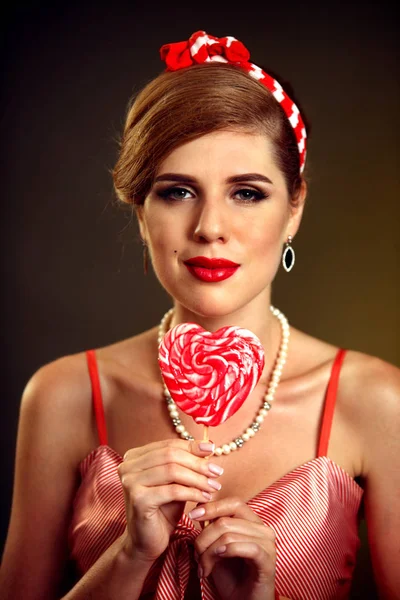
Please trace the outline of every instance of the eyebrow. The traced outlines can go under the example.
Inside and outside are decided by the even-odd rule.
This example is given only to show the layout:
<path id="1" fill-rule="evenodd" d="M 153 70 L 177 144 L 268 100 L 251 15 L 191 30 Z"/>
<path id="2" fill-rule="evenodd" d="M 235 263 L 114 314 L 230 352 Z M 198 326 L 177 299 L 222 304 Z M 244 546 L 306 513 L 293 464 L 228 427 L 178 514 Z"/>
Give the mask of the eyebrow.
<path id="1" fill-rule="evenodd" d="M 238 183 L 243 182 L 258 181 L 271 184 L 273 183 L 269 178 L 261 174 L 257 173 L 247 173 L 229 177 L 226 181 L 229 183 Z M 198 183 L 196 179 L 188 175 L 175 173 L 165 173 L 160 175 L 155 178 L 154 183 L 161 181 L 175 181 L 185 183 L 189 183 L 193 184 Z"/>

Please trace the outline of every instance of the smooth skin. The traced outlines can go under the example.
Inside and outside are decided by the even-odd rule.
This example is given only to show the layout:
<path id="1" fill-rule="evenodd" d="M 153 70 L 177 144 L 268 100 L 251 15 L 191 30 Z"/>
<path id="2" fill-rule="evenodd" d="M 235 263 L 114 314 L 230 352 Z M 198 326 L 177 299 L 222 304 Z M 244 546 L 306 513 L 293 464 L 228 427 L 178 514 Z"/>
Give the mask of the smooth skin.
<path id="1" fill-rule="evenodd" d="M 247 597 L 257 600 L 261 600 L 271 594 L 274 585 L 275 565 L 275 533 L 270 527 L 266 527 L 260 518 L 238 497 L 231 497 L 223 500 L 208 503 L 202 516 L 196 518 L 204 523 L 205 518 L 211 522 L 203 530 L 196 540 L 195 546 L 200 559 L 200 571 L 202 576 L 207 576 L 212 573 L 215 584 L 221 597 L 237 600 Z"/>
<path id="2" fill-rule="evenodd" d="M 119 473 L 124 490 L 127 516 L 129 539 L 129 550 L 132 554 L 139 553 L 152 564 L 164 551 L 185 507 L 186 502 L 201 503 L 211 499 L 216 485 L 220 488 L 220 484 L 214 484 L 216 476 L 210 469 L 211 463 L 195 455 L 196 451 L 192 444 L 182 440 L 170 440 L 155 443 L 131 450 L 125 454 L 124 461 L 119 468 Z M 200 456 L 205 454 L 198 451 Z"/>
<path id="3" fill-rule="evenodd" d="M 124 459 L 118 470 L 126 503 L 127 529 L 63 598 L 67 600 L 102 599 L 136 600 L 152 562 L 163 552 L 183 510 L 191 514 L 199 533 L 196 542 L 200 575 L 213 577 L 223 600 L 240 598 L 272 600 L 274 596 L 275 552 L 274 534 L 245 503 L 294 468 L 315 457 L 322 403 L 337 347 L 292 328 L 288 356 L 272 409 L 258 434 L 233 455 L 216 457 L 200 451 L 198 444 L 177 439 L 165 410 L 157 354 L 157 328 L 98 350 L 97 355 L 110 444 Z M 283 176 L 274 162 L 268 140 L 264 136 L 229 131 L 210 134 L 176 149 L 162 162 L 157 174 L 162 180 L 155 182 L 138 214 L 141 234 L 149 246 L 156 275 L 174 301 L 175 313 L 173 324 L 192 320 L 212 331 L 231 323 L 254 331 L 266 349 L 266 366 L 259 383 L 236 414 L 211 432 L 217 446 L 235 437 L 251 421 L 259 406 L 280 342 L 280 326 L 267 308 L 271 300 L 271 287 L 288 234 L 294 237 L 300 224 L 306 191 L 304 185 L 295 206 L 290 204 Z M 60 599 L 61 582 L 68 558 L 67 535 L 73 500 L 79 484 L 78 465 L 98 444 L 85 356 L 81 353 L 54 361 L 34 374 L 24 392 L 19 423 L 13 503 L 9 531 L 0 574 L 0 597 L 7 599 Z M 342 369 L 328 455 L 351 476 L 362 480 L 371 555 L 380 598 L 393 600 L 400 589 L 399 549 L 400 439 L 400 370 L 375 357 L 348 350 Z M 234 277 L 211 285 L 193 278 L 183 261 L 198 255 L 227 258 L 241 265 Z M 182 422 L 197 440 L 202 440 L 202 429 L 184 414 Z M 197 598 L 198 582 L 192 582 L 188 597 Z M 248 174 L 260 174 L 270 182 L 249 180 Z M 223 475 L 210 471 L 211 463 L 224 469 Z M 165 181 L 167 173 L 179 174 L 180 180 Z M 204 507 L 203 515 L 192 512 Z"/>

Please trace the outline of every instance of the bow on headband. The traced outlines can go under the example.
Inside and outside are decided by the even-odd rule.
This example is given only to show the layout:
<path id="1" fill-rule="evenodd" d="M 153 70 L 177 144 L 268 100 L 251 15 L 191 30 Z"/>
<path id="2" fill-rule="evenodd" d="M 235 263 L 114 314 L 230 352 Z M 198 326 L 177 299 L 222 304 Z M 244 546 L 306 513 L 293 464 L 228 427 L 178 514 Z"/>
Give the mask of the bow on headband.
<path id="1" fill-rule="evenodd" d="M 161 59 L 164 60 L 167 66 L 167 71 L 172 71 L 187 67 L 193 64 L 198 64 L 206 62 L 227 62 L 240 64 L 249 60 L 250 54 L 246 47 L 239 41 L 232 37 L 219 38 L 208 35 L 203 31 L 198 31 L 191 36 L 189 41 L 166 44 L 161 47 L 160 51 Z"/>
<path id="2" fill-rule="evenodd" d="M 167 66 L 166 71 L 173 71 L 188 67 L 192 65 L 211 62 L 221 62 L 234 64 L 242 68 L 251 76 L 268 88 L 282 107 L 295 133 L 300 157 L 300 173 L 304 169 L 306 153 L 306 133 L 305 126 L 298 108 L 285 92 L 280 84 L 272 77 L 259 67 L 249 62 L 250 54 L 246 47 L 235 38 L 230 36 L 219 38 L 209 35 L 204 31 L 198 31 L 191 35 L 188 41 L 165 44 L 160 49 L 160 56 Z"/>

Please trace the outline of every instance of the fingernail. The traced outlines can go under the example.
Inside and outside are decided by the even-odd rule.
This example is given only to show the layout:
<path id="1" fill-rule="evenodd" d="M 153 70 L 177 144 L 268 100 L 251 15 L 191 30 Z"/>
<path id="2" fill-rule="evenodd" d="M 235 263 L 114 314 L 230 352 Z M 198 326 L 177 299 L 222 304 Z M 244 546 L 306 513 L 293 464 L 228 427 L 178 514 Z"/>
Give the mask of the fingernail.
<path id="1" fill-rule="evenodd" d="M 198 577 L 201 578 L 203 577 L 203 569 L 201 565 L 199 563 L 198 568 Z"/>
<path id="2" fill-rule="evenodd" d="M 208 468 L 210 472 L 219 476 L 223 474 L 224 470 L 222 467 L 214 463 L 210 462 L 209 464 L 208 462 Z"/>
<path id="3" fill-rule="evenodd" d="M 205 513 L 205 509 L 202 507 L 198 507 L 189 512 L 188 515 L 191 519 L 195 519 L 204 515 Z"/>
<path id="4" fill-rule="evenodd" d="M 207 480 L 208 485 L 214 489 L 219 491 L 222 487 L 222 486 L 218 481 L 210 479 Z"/>
<path id="5" fill-rule="evenodd" d="M 202 491 L 203 496 L 208 500 L 208 501 L 212 499 L 212 498 L 211 494 L 205 491 Z"/>
<path id="6" fill-rule="evenodd" d="M 216 547 L 215 553 L 217 554 L 221 554 L 225 553 L 226 549 L 226 545 L 222 546 L 221 546 L 217 548 Z"/>
<path id="7" fill-rule="evenodd" d="M 199 445 L 199 449 L 203 452 L 214 452 L 215 448 L 215 444 L 211 442 L 200 442 Z"/>

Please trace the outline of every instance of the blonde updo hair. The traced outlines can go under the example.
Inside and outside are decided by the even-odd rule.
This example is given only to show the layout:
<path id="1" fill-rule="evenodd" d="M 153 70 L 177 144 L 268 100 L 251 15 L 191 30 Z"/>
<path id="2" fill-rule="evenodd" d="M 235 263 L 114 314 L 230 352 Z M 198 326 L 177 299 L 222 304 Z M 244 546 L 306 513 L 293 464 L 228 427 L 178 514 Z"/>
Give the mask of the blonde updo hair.
<path id="1" fill-rule="evenodd" d="M 272 142 L 275 161 L 284 176 L 291 202 L 295 203 L 301 186 L 300 161 L 296 139 L 292 128 L 282 108 L 267 88 L 235 65 L 220 63 L 197 64 L 180 70 L 162 73 L 143 88 L 130 105 L 120 145 L 119 157 L 113 171 L 114 186 L 117 196 L 122 203 L 142 205 L 150 190 L 160 164 L 173 150 L 185 143 L 209 133 L 221 130 L 241 131 L 266 135 Z"/>

